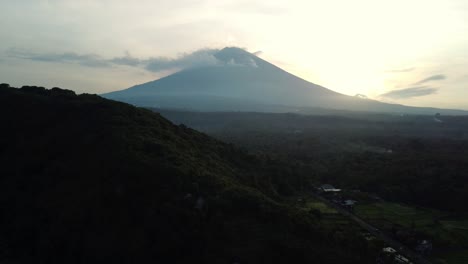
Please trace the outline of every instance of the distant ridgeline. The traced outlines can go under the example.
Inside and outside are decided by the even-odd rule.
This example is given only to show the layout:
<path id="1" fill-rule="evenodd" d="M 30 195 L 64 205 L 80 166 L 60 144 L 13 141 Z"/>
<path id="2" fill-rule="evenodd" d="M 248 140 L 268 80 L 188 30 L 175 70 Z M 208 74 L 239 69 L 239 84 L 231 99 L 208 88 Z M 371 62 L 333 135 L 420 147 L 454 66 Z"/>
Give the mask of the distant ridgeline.
<path id="1" fill-rule="evenodd" d="M 55 88 L 48 90 L 42 87 L 26 86 L 18 89 L 2 83 L 0 87 L 0 202 L 0 262 L 7 263 L 284 263 L 374 263 L 373 249 L 350 227 L 331 228 L 315 214 L 289 206 L 283 201 L 282 194 L 291 180 L 296 180 L 292 172 L 282 168 L 274 161 L 252 155 L 181 125 L 177 126 L 153 112 L 88 94 L 75 95 L 72 91 Z"/>

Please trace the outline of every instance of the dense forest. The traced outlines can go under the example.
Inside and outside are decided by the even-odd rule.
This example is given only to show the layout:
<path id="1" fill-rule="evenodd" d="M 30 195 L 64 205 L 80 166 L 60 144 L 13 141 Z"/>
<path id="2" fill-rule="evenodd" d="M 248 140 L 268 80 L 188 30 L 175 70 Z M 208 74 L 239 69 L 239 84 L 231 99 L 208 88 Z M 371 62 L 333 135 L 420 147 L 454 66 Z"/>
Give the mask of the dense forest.
<path id="1" fill-rule="evenodd" d="M 219 113 L 188 112 L 171 110 L 153 109 L 176 123 L 182 123 L 220 139 L 243 147 L 252 153 L 267 153 L 285 162 L 278 167 L 290 170 L 293 177 L 283 177 L 285 194 L 292 193 L 305 187 L 327 182 L 344 188 L 364 191 L 378 195 L 389 200 L 462 213 L 467 212 L 468 188 L 468 176 L 466 172 L 468 165 L 468 116 L 440 116 L 396 115 L 372 113 L 326 111 L 322 110 L 315 115 L 252 113 Z"/>
<path id="2" fill-rule="evenodd" d="M 290 204 L 285 195 L 299 188 L 303 189 L 312 186 L 301 181 L 320 181 L 319 174 L 307 179 L 299 170 L 315 165 L 297 159 L 298 166 L 286 165 L 289 160 L 275 155 L 257 154 L 220 141 L 182 125 L 175 125 L 152 111 L 109 100 L 90 94 L 75 95 L 72 91 L 55 88 L 49 90 L 41 87 L 25 86 L 19 89 L 3 83 L 0 87 L 0 202 L 0 261 L 6 263 L 217 263 L 371 263 L 375 261 L 376 247 L 358 235 L 359 231 L 351 226 L 334 227 L 321 221 L 320 214 L 298 209 Z M 354 157 L 368 160 L 365 155 Z"/>

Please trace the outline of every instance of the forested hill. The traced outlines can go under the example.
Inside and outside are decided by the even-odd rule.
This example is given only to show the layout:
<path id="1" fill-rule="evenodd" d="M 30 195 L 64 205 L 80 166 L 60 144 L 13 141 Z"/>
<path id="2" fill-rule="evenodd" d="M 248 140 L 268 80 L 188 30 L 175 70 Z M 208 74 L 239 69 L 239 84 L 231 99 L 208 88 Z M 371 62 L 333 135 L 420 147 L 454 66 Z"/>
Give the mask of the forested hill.
<path id="1" fill-rule="evenodd" d="M 279 184 L 266 173 L 270 163 L 181 125 L 177 126 L 151 111 L 87 94 L 76 95 L 71 91 L 54 88 L 50 90 L 38 87 L 11 88 L 3 83 L 0 87 L 0 202 L 0 262 L 17 263 L 269 263 L 368 263 L 375 259 L 361 238 L 346 230 L 332 230 L 324 226 L 317 216 L 286 205 L 278 194 Z"/>

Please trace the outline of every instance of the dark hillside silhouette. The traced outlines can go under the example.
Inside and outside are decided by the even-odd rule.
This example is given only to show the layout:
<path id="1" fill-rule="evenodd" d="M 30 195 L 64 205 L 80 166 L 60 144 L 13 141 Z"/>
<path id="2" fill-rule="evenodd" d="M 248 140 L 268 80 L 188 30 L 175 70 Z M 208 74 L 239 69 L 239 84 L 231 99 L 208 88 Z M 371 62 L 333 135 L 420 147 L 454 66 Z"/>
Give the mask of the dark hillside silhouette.
<path id="1" fill-rule="evenodd" d="M 375 258 L 363 239 L 350 228 L 335 230 L 322 224 L 317 216 L 286 205 L 282 200 L 279 186 L 288 178 L 288 172 L 271 166 L 268 160 L 255 156 L 181 125 L 177 126 L 153 112 L 88 94 L 76 95 L 71 91 L 28 86 L 18 89 L 0 85 L 0 206 L 0 261 L 7 263 L 232 263 L 233 259 L 241 263 L 371 263 Z M 267 171 L 275 171 L 284 177 L 282 183 L 270 176 Z"/>

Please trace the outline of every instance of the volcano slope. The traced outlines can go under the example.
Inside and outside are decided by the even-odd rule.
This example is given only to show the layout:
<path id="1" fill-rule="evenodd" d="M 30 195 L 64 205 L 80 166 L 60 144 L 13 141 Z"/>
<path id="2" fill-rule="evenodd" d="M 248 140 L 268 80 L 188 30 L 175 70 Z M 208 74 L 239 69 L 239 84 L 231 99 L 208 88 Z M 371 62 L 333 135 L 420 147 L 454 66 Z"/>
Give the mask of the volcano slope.
<path id="1" fill-rule="evenodd" d="M 212 54 L 213 64 L 185 69 L 162 78 L 125 89 L 104 94 L 103 97 L 133 104 L 138 106 L 197 111 L 272 112 L 288 112 L 313 113 L 320 109 L 329 109 L 354 111 L 396 113 L 401 114 L 424 114 L 433 115 L 437 113 L 455 115 L 467 115 L 468 111 L 422 107 L 413 107 L 396 104 L 392 104 L 341 94 L 321 86 L 302 79 L 242 49 L 233 47 L 227 47 Z"/>

